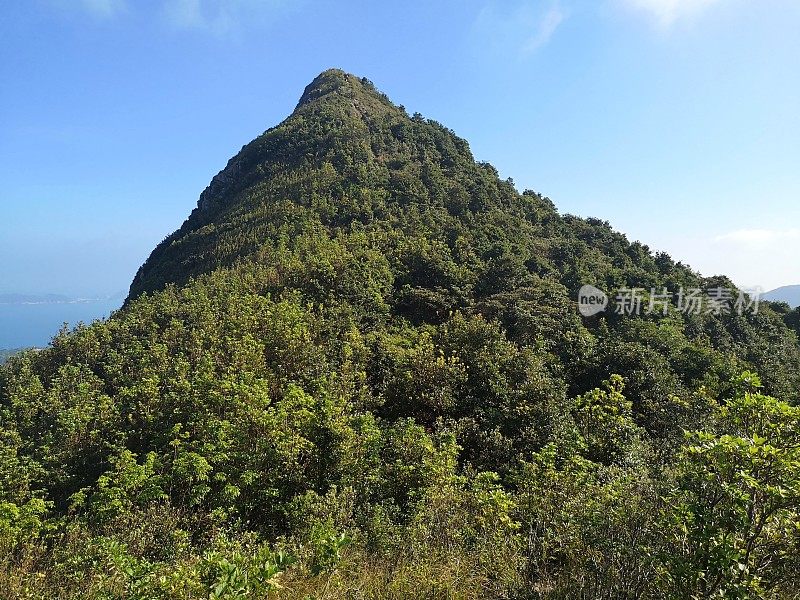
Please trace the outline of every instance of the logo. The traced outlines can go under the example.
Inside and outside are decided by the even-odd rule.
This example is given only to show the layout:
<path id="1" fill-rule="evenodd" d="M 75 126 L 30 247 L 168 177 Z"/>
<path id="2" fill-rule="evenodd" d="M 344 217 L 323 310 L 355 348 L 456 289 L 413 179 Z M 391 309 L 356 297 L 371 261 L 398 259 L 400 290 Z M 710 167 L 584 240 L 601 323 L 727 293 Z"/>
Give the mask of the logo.
<path id="1" fill-rule="evenodd" d="M 595 315 L 605 310 L 608 304 L 608 297 L 603 291 L 591 285 L 585 285 L 579 290 L 578 297 L 578 309 L 581 315 L 588 317 Z"/>

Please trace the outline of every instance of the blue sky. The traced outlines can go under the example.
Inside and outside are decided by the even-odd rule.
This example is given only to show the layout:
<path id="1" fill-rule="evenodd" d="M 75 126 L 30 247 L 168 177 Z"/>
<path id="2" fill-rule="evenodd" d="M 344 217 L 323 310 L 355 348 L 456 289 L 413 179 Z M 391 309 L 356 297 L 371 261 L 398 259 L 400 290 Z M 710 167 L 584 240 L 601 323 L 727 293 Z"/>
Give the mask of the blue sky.
<path id="1" fill-rule="evenodd" d="M 800 4 L 795 0 L 467 0 L 382 2 L 255 0 L 13 0 L 4 4 L 0 27 L 0 253 L 0 292 L 110 294 L 124 290 L 154 245 L 182 223 L 210 179 L 243 144 L 289 115 L 306 84 L 320 71 L 335 66 L 371 79 L 396 102 L 446 124 L 468 140 L 477 159 L 490 161 L 521 190 L 529 187 L 550 196 L 562 212 L 602 217 L 622 231 L 709 274 L 728 273 L 739 285 L 769 287 L 800 282 Z"/>

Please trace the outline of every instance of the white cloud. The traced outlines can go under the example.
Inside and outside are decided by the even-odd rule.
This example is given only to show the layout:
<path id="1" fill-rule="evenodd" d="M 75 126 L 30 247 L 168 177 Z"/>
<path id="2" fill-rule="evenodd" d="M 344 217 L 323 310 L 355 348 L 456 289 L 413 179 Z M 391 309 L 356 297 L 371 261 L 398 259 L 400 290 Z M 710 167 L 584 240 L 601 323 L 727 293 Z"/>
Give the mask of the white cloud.
<path id="1" fill-rule="evenodd" d="M 559 0 L 552 0 L 548 2 L 536 2 L 529 0 L 513 3 L 509 3 L 492 0 L 479 12 L 474 26 L 482 39 L 483 46 L 488 39 L 488 44 L 505 51 L 510 44 L 521 55 L 526 56 L 547 45 L 558 28 L 568 16 Z"/>
<path id="2" fill-rule="evenodd" d="M 254 21 L 262 21 L 275 13 L 276 9 L 283 8 L 288 4 L 283 0 L 164 0 L 162 12 L 167 23 L 173 27 L 180 29 L 203 31 L 219 37 L 223 37 L 234 33 L 245 25 Z"/>
<path id="3" fill-rule="evenodd" d="M 631 8 L 647 14 L 655 20 L 657 25 L 663 28 L 668 28 L 679 21 L 696 17 L 713 4 L 716 4 L 722 0 L 620 0 L 623 4 Z"/>
<path id="4" fill-rule="evenodd" d="M 715 242 L 742 244 L 750 245 L 755 244 L 772 244 L 780 241 L 795 240 L 800 239 L 800 229 L 793 228 L 784 230 L 766 229 L 743 229 L 734 231 L 719 235 L 714 238 Z"/>

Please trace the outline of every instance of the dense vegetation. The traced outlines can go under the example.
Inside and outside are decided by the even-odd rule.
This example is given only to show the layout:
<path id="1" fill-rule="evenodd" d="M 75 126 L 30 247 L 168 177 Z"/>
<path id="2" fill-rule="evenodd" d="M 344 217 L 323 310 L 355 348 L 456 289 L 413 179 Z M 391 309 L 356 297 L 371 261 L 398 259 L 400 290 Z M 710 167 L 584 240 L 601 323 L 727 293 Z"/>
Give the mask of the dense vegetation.
<path id="1" fill-rule="evenodd" d="M 106 321 L 60 334 L 48 349 L 11 358 L 0 374 L 0 597 L 16 598 L 796 598 L 800 592 L 800 355 L 797 313 L 784 305 L 762 305 L 760 311 L 687 314 L 670 305 L 665 314 L 579 316 L 574 303 L 578 289 L 587 282 L 605 288 L 734 287 L 723 277 L 704 279 L 690 269 L 615 232 L 603 221 L 559 215 L 549 200 L 534 192 L 520 194 L 489 165 L 474 162 L 466 143 L 442 126 L 394 106 L 367 81 L 329 70 L 310 84 L 292 116 L 250 143 L 216 176 L 185 224 L 158 246 L 137 275 L 125 307 Z"/>

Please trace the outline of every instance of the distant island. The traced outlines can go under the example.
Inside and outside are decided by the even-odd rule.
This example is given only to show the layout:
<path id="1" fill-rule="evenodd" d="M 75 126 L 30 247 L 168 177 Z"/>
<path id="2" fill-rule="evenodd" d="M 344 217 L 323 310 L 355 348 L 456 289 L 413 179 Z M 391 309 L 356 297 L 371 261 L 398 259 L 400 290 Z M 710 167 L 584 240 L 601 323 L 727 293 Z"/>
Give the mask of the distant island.
<path id="1" fill-rule="evenodd" d="M 73 297 L 61 294 L 50 293 L 42 294 L 6 293 L 0 293 L 0 305 L 51 304 L 71 304 L 93 302 L 103 300 L 124 299 L 124 293 L 119 293 L 111 295 L 101 296 L 90 295 L 78 297 Z"/>
<path id="2" fill-rule="evenodd" d="M 777 302 L 786 302 L 790 307 L 794 308 L 800 306 L 800 285 L 789 285 L 780 287 L 765 293 L 762 297 L 766 300 Z"/>
<path id="3" fill-rule="evenodd" d="M 72 299 L 67 296 L 59 294 L 32 294 L 10 293 L 2 293 L 0 296 L 0 304 L 26 304 L 63 303 L 70 302 Z"/>

